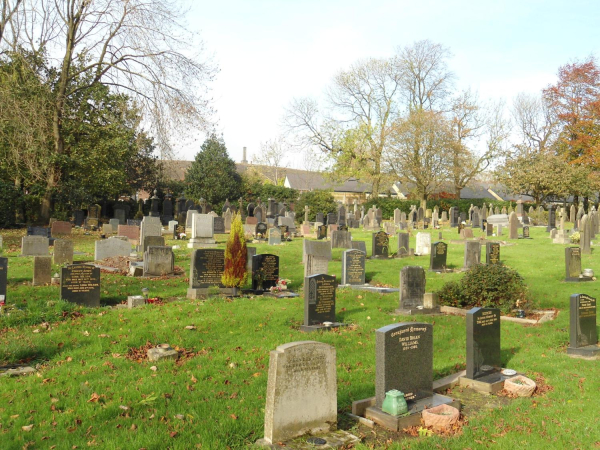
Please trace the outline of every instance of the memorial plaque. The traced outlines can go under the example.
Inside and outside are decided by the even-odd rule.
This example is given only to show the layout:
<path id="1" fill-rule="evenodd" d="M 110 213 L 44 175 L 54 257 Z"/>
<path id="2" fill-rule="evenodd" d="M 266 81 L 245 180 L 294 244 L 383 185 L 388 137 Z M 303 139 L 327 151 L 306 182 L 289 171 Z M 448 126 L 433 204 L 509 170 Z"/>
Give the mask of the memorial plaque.
<path id="1" fill-rule="evenodd" d="M 585 294 L 573 294 L 570 298 L 570 348 L 577 348 L 587 346 L 594 346 L 598 343 L 596 321 L 596 299 Z"/>
<path id="2" fill-rule="evenodd" d="M 398 249 L 397 256 L 400 257 L 404 257 L 409 256 L 409 234 L 407 233 L 399 233 L 397 234 L 398 240 Z"/>
<path id="3" fill-rule="evenodd" d="M 581 267 L 581 251 L 579 247 L 566 247 L 565 250 L 566 279 L 565 281 L 580 281 Z"/>
<path id="4" fill-rule="evenodd" d="M 500 338 L 501 334 L 500 321 L 500 310 L 495 308 L 482 308 L 476 307 L 468 311 L 466 317 L 466 330 L 467 334 L 466 341 L 466 378 L 472 379 L 485 378 L 488 382 L 499 381 L 498 372 L 502 369 Z"/>
<path id="5" fill-rule="evenodd" d="M 342 278 L 341 285 L 365 285 L 365 259 L 366 253 L 362 251 L 353 249 L 344 251 L 342 255 Z"/>
<path id="6" fill-rule="evenodd" d="M 304 315 L 304 326 L 320 325 L 324 322 L 330 322 L 335 323 L 335 302 L 336 280 L 335 276 L 331 276 L 324 274 L 318 274 L 305 278 L 304 298 L 305 302 Z"/>
<path id="7" fill-rule="evenodd" d="M 389 325 L 376 330 L 376 406 L 381 408 L 386 392 L 396 389 L 402 391 L 410 407 L 410 402 L 433 396 L 433 325 L 428 323 L 411 322 Z"/>
<path id="8" fill-rule="evenodd" d="M 8 262 L 8 258 L 0 257 L 0 303 L 2 303 L 2 300 L 6 301 L 7 289 L 7 280 Z"/>
<path id="9" fill-rule="evenodd" d="M 212 286 L 224 287 L 221 281 L 225 266 L 224 250 L 220 249 L 198 249 L 193 251 L 190 268 L 189 289 L 206 289 Z"/>
<path id="10" fill-rule="evenodd" d="M 401 269 L 400 274 L 400 310 L 412 310 L 423 306 L 423 299 L 425 292 L 426 281 L 425 270 L 419 266 L 406 266 Z"/>
<path id="11" fill-rule="evenodd" d="M 267 291 L 272 287 L 276 286 L 279 278 L 279 257 L 271 254 L 259 254 L 252 257 L 252 290 L 260 290 Z"/>
<path id="12" fill-rule="evenodd" d="M 446 270 L 447 258 L 447 244 L 443 242 L 439 241 L 432 244 L 431 250 L 430 261 L 430 271 L 437 272 L 442 272 Z"/>
<path id="13" fill-rule="evenodd" d="M 96 307 L 100 306 L 100 270 L 99 268 L 83 264 L 77 264 L 75 265 L 70 265 L 61 269 L 60 289 L 61 293 L 61 299 L 74 303 L 91 307 Z"/>
<path id="14" fill-rule="evenodd" d="M 387 234 L 383 231 L 376 232 L 378 233 L 373 233 L 372 238 L 372 258 L 376 258 L 387 259 L 389 252 L 389 238 Z"/>
<path id="15" fill-rule="evenodd" d="M 486 265 L 496 264 L 500 263 L 500 243 L 496 242 L 486 242 Z"/>

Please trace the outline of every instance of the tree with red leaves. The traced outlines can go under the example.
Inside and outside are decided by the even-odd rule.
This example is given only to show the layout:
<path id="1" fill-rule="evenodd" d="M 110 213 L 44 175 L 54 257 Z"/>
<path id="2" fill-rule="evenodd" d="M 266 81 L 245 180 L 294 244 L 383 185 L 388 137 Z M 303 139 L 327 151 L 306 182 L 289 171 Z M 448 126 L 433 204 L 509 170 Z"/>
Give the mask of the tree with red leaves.
<path id="1" fill-rule="evenodd" d="M 246 267 L 247 263 L 247 251 L 242 222 L 239 212 L 232 221 L 230 234 L 226 245 L 225 256 L 225 265 L 224 272 L 222 276 L 222 282 L 224 286 L 232 288 L 239 288 L 243 286 L 246 281 L 247 275 Z"/>

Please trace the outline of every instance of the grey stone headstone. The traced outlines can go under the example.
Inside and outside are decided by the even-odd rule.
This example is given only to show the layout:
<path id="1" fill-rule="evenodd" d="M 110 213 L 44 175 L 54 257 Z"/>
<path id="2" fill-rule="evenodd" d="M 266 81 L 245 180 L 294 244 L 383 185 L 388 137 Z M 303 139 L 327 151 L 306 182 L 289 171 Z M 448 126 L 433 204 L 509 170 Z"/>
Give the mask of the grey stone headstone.
<path id="1" fill-rule="evenodd" d="M 213 217 L 213 233 L 216 234 L 224 234 L 226 230 L 225 227 L 225 219 L 222 217 Z"/>
<path id="2" fill-rule="evenodd" d="M 199 211 L 195 210 L 192 209 L 187 211 L 185 228 L 191 229 L 192 228 L 193 218 L 194 215 L 199 213 Z"/>
<path id="3" fill-rule="evenodd" d="M 365 285 L 365 266 L 366 252 L 353 249 L 344 251 L 342 255 L 342 268 L 341 285 Z"/>
<path id="4" fill-rule="evenodd" d="M 95 247 L 94 260 L 99 261 L 107 258 L 116 257 L 128 257 L 131 252 L 131 246 L 128 241 L 117 238 L 108 238 L 110 239 L 99 240 L 95 242 Z"/>
<path id="5" fill-rule="evenodd" d="M 144 241 L 145 241 L 146 237 L 153 236 L 162 236 L 162 224 L 159 217 L 154 217 L 146 216 L 142 221 L 140 227 L 140 247 L 145 250 L 147 246 Z"/>
<path id="6" fill-rule="evenodd" d="M 162 247 L 165 246 L 165 240 L 163 236 L 147 236 L 144 242 L 142 250 L 142 253 L 145 253 L 150 246 L 158 247 Z"/>
<path id="7" fill-rule="evenodd" d="M 119 219 L 114 218 L 109 220 L 109 224 L 112 228 L 112 232 L 115 233 L 117 232 L 118 228 L 118 226 L 120 223 Z"/>
<path id="8" fill-rule="evenodd" d="M 96 307 L 100 306 L 100 269 L 86 264 L 67 265 L 61 269 L 60 287 L 61 299 L 74 303 L 92 307 Z"/>
<path id="9" fill-rule="evenodd" d="M 580 281 L 581 269 L 581 249 L 578 247 L 566 247 L 565 250 L 566 281 Z"/>
<path id="10" fill-rule="evenodd" d="M 168 229 L 170 232 L 174 232 L 178 226 L 179 224 L 177 220 L 172 220 L 168 222 Z"/>
<path id="11" fill-rule="evenodd" d="M 351 240 L 351 233 L 348 231 L 342 231 L 336 230 L 331 232 L 331 248 L 342 248 L 349 249 L 352 247 Z"/>
<path id="12" fill-rule="evenodd" d="M 311 254 L 306 255 L 306 260 L 304 264 L 304 278 L 319 274 L 327 274 L 329 270 L 329 259 Z"/>
<path id="13" fill-rule="evenodd" d="M 271 245 L 277 245 L 281 244 L 281 232 L 279 228 L 275 227 L 276 228 L 270 228 L 268 231 L 268 244 Z"/>
<path id="14" fill-rule="evenodd" d="M 596 299 L 585 294 L 573 294 L 570 298 L 570 348 L 578 348 L 588 346 L 595 346 L 598 342 L 596 320 Z"/>
<path id="15" fill-rule="evenodd" d="M 21 256 L 48 256 L 49 252 L 49 240 L 47 237 L 39 236 L 24 236 L 22 239 Z"/>
<path id="16" fill-rule="evenodd" d="M 167 246 L 149 246 L 144 253 L 143 264 L 144 262 L 144 276 L 157 276 L 172 275 L 174 272 L 174 255 L 171 247 Z"/>
<path id="17" fill-rule="evenodd" d="M 499 381 L 500 377 L 499 372 L 502 367 L 501 357 L 500 330 L 500 310 L 493 308 L 480 308 L 476 307 L 467 312 L 466 319 L 466 330 L 467 334 L 466 341 L 466 362 L 467 366 L 466 371 L 466 377 L 470 379 L 478 379 L 483 378 L 490 382 Z"/>
<path id="18" fill-rule="evenodd" d="M 67 264 L 72 264 L 73 260 L 74 248 L 73 241 L 69 240 L 57 239 L 54 244 L 54 248 L 53 255 L 54 264 L 60 265 Z"/>
<path id="19" fill-rule="evenodd" d="M 399 233 L 397 234 L 398 240 L 398 256 L 401 257 L 407 256 L 410 254 L 409 239 L 409 234 L 407 233 Z"/>
<path id="20" fill-rule="evenodd" d="M 366 242 L 364 241 L 353 241 L 351 242 L 352 246 L 352 249 L 359 250 L 366 254 Z"/>
<path id="21" fill-rule="evenodd" d="M 127 211 L 124 209 L 115 209 L 114 212 L 114 218 L 118 221 L 118 225 L 125 225 L 127 221 Z"/>
<path id="22" fill-rule="evenodd" d="M 512 212 L 509 216 L 509 239 L 518 239 L 518 221 L 519 223 L 516 213 Z"/>
<path id="23" fill-rule="evenodd" d="M 51 282 L 52 275 L 51 270 L 51 256 L 34 256 L 33 267 L 33 286 L 39 286 L 52 283 Z"/>
<path id="24" fill-rule="evenodd" d="M 464 264 L 463 269 L 469 269 L 480 263 L 481 251 L 481 245 L 479 241 L 466 241 L 465 244 L 464 260 Z"/>
<path id="25" fill-rule="evenodd" d="M 257 251 L 256 247 L 252 247 L 246 246 L 247 252 L 247 261 L 246 268 L 247 272 L 251 272 L 252 270 L 252 257 L 256 255 Z"/>
<path id="26" fill-rule="evenodd" d="M 337 381 L 335 348 L 327 344 L 311 341 L 286 343 L 270 353 L 269 372 L 266 399 L 264 429 L 264 441 L 268 444 L 275 444 L 306 434 L 308 430 L 313 433 L 324 432 L 335 429 L 337 422 Z"/>
<path id="27" fill-rule="evenodd" d="M 580 232 L 580 246 L 582 254 L 591 254 L 591 225 L 588 214 L 584 214 L 580 222 L 581 223 Z"/>
<path id="28" fill-rule="evenodd" d="M 404 311 L 411 311 L 423 306 L 423 298 L 425 293 L 426 279 L 425 270 L 419 266 L 404 266 L 400 272 L 400 287 L 399 310 Z"/>
<path id="29" fill-rule="evenodd" d="M 389 325 L 376 330 L 376 406 L 380 408 L 385 397 L 385 393 L 391 390 L 398 390 L 404 393 L 405 399 L 410 402 L 433 396 L 433 325 L 428 323 L 410 322 Z"/>

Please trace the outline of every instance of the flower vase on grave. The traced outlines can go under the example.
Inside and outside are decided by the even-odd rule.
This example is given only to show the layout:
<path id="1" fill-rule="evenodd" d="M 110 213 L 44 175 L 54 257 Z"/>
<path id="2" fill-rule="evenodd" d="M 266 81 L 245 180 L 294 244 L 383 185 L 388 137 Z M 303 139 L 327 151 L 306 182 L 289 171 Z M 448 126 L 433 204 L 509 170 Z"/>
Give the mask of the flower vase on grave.
<path id="1" fill-rule="evenodd" d="M 383 401 L 382 406 L 382 411 L 391 415 L 396 416 L 403 414 L 408 412 L 408 407 L 404 395 L 401 391 L 393 389 L 387 392 Z"/>

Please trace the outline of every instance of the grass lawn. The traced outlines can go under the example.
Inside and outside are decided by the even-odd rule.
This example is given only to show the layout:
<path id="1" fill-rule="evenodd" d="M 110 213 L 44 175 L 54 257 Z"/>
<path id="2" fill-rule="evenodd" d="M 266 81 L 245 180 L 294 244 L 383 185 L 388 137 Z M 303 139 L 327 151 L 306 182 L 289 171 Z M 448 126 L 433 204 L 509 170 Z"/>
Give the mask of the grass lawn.
<path id="1" fill-rule="evenodd" d="M 40 366 L 38 374 L 17 378 L 0 378 L 0 446 L 4 449 L 38 448 L 203 449 L 242 448 L 262 437 L 269 353 L 282 343 L 313 339 L 333 345 L 337 349 L 338 406 L 342 426 L 366 439 L 355 448 L 543 448 L 600 448 L 600 361 L 573 360 L 565 355 L 569 336 L 569 295 L 582 292 L 598 298 L 598 283 L 565 283 L 564 245 L 554 245 L 543 228 L 531 228 L 531 240 L 506 241 L 511 245 L 501 247 L 501 259 L 523 276 L 538 307 L 560 309 L 556 320 L 533 327 L 502 321 L 502 363 L 535 379 L 540 374 L 553 389 L 540 397 L 510 400 L 499 409 L 482 408 L 468 416 L 462 434 L 450 437 L 434 436 L 387 442 L 369 437 L 365 431 L 344 418 L 354 401 L 375 395 L 375 330 L 390 323 L 415 320 L 434 323 L 434 379 L 465 369 L 465 318 L 456 316 L 398 317 L 388 314 L 398 307 L 398 297 L 342 289 L 337 292 L 337 320 L 352 325 L 336 332 L 305 334 L 297 330 L 303 319 L 302 274 L 302 238 L 280 246 L 256 245 L 258 252 L 280 255 L 280 277 L 292 279 L 291 289 L 302 294 L 297 298 L 284 300 L 265 297 L 231 299 L 186 300 L 191 249 L 175 249 L 176 263 L 186 275 L 174 278 L 140 279 L 102 272 L 101 288 L 103 308 L 93 309 L 80 308 L 59 300 L 59 286 L 31 287 L 32 258 L 18 257 L 23 230 L 2 230 L 5 256 L 9 258 L 7 302 L 19 308 L 0 317 L 1 364 L 27 363 Z M 407 265 L 429 266 L 429 256 L 367 261 L 367 280 L 371 283 L 398 287 L 400 269 Z M 147 345 L 166 342 L 185 351 L 179 361 L 154 363 L 138 358 Z M 141 287 L 148 287 L 151 295 L 170 301 L 129 310 L 109 307 L 141 293 Z M 443 229 L 444 241 L 448 243 L 448 264 L 459 269 L 463 264 L 464 245 L 449 242 L 458 238 L 456 229 Z M 86 252 L 75 259 L 92 260 L 95 236 L 73 235 L 76 251 Z M 462 277 L 460 273 L 427 273 L 427 292 L 438 290 L 445 282 Z M 328 273 L 341 276 L 341 249 L 334 249 Z M 600 273 L 597 250 L 591 255 L 582 255 L 582 266 Z M 371 233 L 352 230 L 354 240 L 365 240 L 370 255 Z M 227 236 L 217 235 L 219 246 L 223 248 Z M 397 249 L 396 238 L 391 238 L 390 249 Z M 438 231 L 433 231 L 431 241 L 437 241 Z"/>

